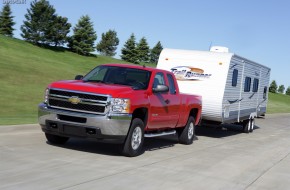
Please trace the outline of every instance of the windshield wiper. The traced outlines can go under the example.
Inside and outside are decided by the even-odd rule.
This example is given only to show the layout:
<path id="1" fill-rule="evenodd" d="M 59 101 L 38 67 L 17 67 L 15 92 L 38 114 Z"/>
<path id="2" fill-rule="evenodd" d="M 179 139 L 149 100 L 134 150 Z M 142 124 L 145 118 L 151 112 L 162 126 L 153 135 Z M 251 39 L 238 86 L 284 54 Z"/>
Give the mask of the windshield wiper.
<path id="1" fill-rule="evenodd" d="M 102 83 L 106 83 L 104 81 L 100 80 L 84 80 L 84 82 L 89 82 Z"/>

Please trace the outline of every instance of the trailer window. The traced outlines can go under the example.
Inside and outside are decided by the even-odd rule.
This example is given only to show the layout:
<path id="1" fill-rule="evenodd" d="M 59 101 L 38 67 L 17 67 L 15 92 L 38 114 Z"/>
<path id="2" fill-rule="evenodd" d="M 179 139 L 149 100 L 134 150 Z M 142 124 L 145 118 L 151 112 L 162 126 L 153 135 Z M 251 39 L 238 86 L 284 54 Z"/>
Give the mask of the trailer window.
<path id="1" fill-rule="evenodd" d="M 244 88 L 244 92 L 250 92 L 251 84 L 251 78 L 250 77 L 246 77 L 245 79 Z"/>
<path id="2" fill-rule="evenodd" d="M 233 70 L 232 81 L 232 86 L 235 87 L 237 86 L 238 72 L 238 70 L 236 69 Z"/>
<path id="3" fill-rule="evenodd" d="M 267 95 L 266 97 L 267 93 L 267 89 L 268 89 L 266 85 L 264 88 L 263 97 L 263 99 L 266 99 Z"/>
<path id="4" fill-rule="evenodd" d="M 255 78 L 253 82 L 253 87 L 252 91 L 254 92 L 258 92 L 259 80 L 260 79 Z"/>
<path id="5" fill-rule="evenodd" d="M 173 75 L 167 74 L 167 76 L 169 84 L 169 88 L 170 94 L 176 94 L 176 89 L 173 77 L 171 76 Z"/>

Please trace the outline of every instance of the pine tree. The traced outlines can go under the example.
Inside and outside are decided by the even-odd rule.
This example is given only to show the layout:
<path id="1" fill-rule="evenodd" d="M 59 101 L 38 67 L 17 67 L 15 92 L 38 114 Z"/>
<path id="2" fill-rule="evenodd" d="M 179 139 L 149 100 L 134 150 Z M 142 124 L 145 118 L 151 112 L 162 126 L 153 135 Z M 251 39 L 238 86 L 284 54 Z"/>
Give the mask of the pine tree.
<path id="1" fill-rule="evenodd" d="M 150 49 L 148 45 L 147 41 L 145 37 L 143 37 L 143 39 L 142 37 L 137 45 L 136 49 L 138 53 L 138 62 L 149 62 L 150 56 L 149 58 Z"/>
<path id="2" fill-rule="evenodd" d="M 13 27 L 15 24 L 15 22 L 13 20 L 14 16 L 12 16 L 12 12 L 9 4 L 6 4 L 3 8 L 1 13 L 0 14 L 0 34 L 1 34 L 12 37 L 13 35 L 13 31 L 14 31 Z"/>
<path id="3" fill-rule="evenodd" d="M 283 94 L 285 89 L 284 85 L 280 85 L 278 88 L 278 92 Z"/>
<path id="4" fill-rule="evenodd" d="M 270 85 L 269 90 L 269 92 L 276 93 L 277 91 L 277 84 L 275 80 L 274 79 Z"/>
<path id="5" fill-rule="evenodd" d="M 56 16 L 53 20 L 52 27 L 51 25 L 51 30 L 47 32 L 46 37 L 48 41 L 56 46 L 62 45 L 67 42 L 68 38 L 67 36 L 70 31 L 71 25 L 72 24 L 68 23 L 68 19 L 66 17 Z"/>
<path id="6" fill-rule="evenodd" d="M 290 86 L 289 86 L 286 91 L 286 95 L 289 95 L 290 97 Z"/>
<path id="7" fill-rule="evenodd" d="M 158 60 L 160 54 L 163 49 L 163 48 L 160 41 L 158 41 L 158 42 L 153 48 L 151 51 L 150 56 L 150 62 L 153 63 L 157 64 Z"/>
<path id="8" fill-rule="evenodd" d="M 30 9 L 27 9 L 27 14 L 25 14 L 25 19 L 24 23 L 21 27 L 22 34 L 20 35 L 27 41 L 37 45 L 42 44 L 48 44 L 50 40 L 45 36 L 49 33 L 52 28 L 54 21 L 55 17 L 56 19 L 55 11 L 54 7 L 50 5 L 48 1 L 44 0 L 37 1 L 35 0 L 30 4 Z"/>
<path id="9" fill-rule="evenodd" d="M 94 41 L 95 42 L 97 38 L 97 37 L 96 33 L 93 27 L 93 23 L 91 21 L 89 16 L 87 15 L 81 17 L 76 25 L 73 30 L 74 34 L 69 38 L 69 43 L 68 45 L 71 50 L 81 55 L 90 55 L 90 52 L 93 52 L 95 49 Z"/>
<path id="10" fill-rule="evenodd" d="M 116 53 L 117 46 L 119 45 L 119 39 L 118 39 L 116 31 L 112 30 L 107 31 L 109 32 L 103 33 L 102 34 L 102 38 L 100 42 L 98 44 L 96 48 L 102 55 L 109 56 L 114 56 Z"/>
<path id="11" fill-rule="evenodd" d="M 135 35 L 132 33 L 129 39 L 125 42 L 124 46 L 121 51 L 122 54 L 121 57 L 124 61 L 127 61 L 133 63 L 138 64 L 138 53 L 136 49 L 136 42 Z"/>

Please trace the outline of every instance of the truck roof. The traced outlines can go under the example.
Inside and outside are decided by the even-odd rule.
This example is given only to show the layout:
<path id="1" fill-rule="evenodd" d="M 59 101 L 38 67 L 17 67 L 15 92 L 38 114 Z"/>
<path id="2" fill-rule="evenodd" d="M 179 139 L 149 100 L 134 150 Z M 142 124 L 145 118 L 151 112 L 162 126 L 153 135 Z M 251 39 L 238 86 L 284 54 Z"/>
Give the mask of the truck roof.
<path id="1" fill-rule="evenodd" d="M 107 64 L 102 64 L 108 66 L 112 66 L 131 68 L 145 70 L 153 72 L 151 71 L 156 71 L 169 72 L 161 69 L 159 69 L 155 68 L 141 65 L 125 64 L 121 63 L 109 63 Z"/>

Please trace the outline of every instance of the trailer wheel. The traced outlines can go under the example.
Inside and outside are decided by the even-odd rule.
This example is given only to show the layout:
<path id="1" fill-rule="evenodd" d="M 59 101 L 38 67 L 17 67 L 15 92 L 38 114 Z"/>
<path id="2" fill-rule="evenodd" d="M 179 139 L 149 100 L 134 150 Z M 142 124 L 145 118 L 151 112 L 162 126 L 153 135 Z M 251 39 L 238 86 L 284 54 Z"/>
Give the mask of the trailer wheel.
<path id="1" fill-rule="evenodd" d="M 69 137 L 64 137 L 51 134 L 45 133 L 46 138 L 49 143 L 56 144 L 65 144 L 69 139 Z"/>
<path id="2" fill-rule="evenodd" d="M 123 147 L 122 153 L 124 156 L 133 157 L 140 155 L 142 153 L 144 138 L 144 124 L 142 120 L 138 118 L 136 118 L 132 121 L 130 129 L 124 144 Z"/>
<path id="3" fill-rule="evenodd" d="M 251 130 L 251 126 L 252 124 L 251 119 L 246 119 L 248 120 L 244 120 L 243 123 L 243 132 L 245 133 L 249 133 Z"/>
<path id="4" fill-rule="evenodd" d="M 193 143 L 193 140 L 195 136 L 195 121 L 194 117 L 190 116 L 188 119 L 186 126 L 178 131 L 179 133 L 178 132 L 179 138 L 179 143 L 188 145 Z"/>

